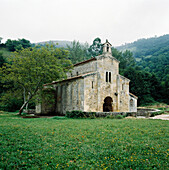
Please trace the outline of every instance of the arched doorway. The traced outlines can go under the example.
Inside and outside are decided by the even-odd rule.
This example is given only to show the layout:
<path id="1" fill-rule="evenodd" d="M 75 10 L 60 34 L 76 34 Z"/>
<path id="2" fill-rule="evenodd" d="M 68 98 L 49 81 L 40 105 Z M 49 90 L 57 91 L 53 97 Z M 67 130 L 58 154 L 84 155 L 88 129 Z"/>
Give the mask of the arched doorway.
<path id="1" fill-rule="evenodd" d="M 106 97 L 104 100 L 103 108 L 103 112 L 112 112 L 113 110 L 112 103 L 113 101 L 111 97 Z"/>

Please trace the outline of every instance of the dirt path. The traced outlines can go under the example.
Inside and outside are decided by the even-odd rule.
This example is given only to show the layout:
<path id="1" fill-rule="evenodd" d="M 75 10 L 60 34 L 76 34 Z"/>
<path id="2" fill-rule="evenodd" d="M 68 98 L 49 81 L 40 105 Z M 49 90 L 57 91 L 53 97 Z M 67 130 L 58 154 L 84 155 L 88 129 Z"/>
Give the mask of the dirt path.
<path id="1" fill-rule="evenodd" d="M 161 114 L 163 115 L 158 115 L 154 117 L 150 117 L 150 119 L 158 119 L 165 120 L 169 120 L 169 114 Z"/>

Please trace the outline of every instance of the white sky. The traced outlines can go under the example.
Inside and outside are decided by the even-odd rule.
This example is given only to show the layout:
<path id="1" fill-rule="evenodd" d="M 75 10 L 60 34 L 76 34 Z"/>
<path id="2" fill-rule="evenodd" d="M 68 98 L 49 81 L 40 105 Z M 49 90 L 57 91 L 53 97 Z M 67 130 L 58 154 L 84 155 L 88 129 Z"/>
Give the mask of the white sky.
<path id="1" fill-rule="evenodd" d="M 0 37 L 2 37 L 4 43 L 8 38 L 13 39 L 24 38 L 30 40 L 32 43 L 51 40 L 69 40 L 67 41 L 77 40 L 91 44 L 95 37 L 100 37 L 103 43 L 107 38 L 113 46 L 115 46 L 134 41 L 140 38 L 154 37 L 155 35 L 159 36 L 165 34 L 169 34 L 169 0 L 0 0 Z"/>

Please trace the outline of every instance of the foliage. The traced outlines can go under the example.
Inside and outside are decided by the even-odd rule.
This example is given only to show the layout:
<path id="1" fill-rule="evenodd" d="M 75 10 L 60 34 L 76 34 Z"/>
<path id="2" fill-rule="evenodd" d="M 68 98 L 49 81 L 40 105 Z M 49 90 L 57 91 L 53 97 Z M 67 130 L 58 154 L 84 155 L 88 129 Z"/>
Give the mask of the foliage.
<path id="1" fill-rule="evenodd" d="M 75 111 L 67 111 L 66 113 L 66 117 L 71 118 L 86 118 L 95 119 L 96 117 L 96 112 L 85 112 L 77 110 L 73 110 Z"/>
<path id="2" fill-rule="evenodd" d="M 169 34 L 158 37 L 156 37 L 145 39 L 141 39 L 129 44 L 126 44 L 120 47 L 118 47 L 118 49 L 123 51 L 127 49 L 128 50 L 132 51 L 133 53 L 134 59 L 135 57 L 137 61 L 137 65 L 142 67 L 142 69 L 146 69 L 148 72 L 156 74 L 157 78 L 160 80 L 165 82 L 167 74 L 168 74 L 169 70 Z"/>
<path id="3" fill-rule="evenodd" d="M 3 57 L 3 52 L 0 52 L 0 67 L 2 67 L 2 65 L 6 62 L 4 56 Z"/>
<path id="4" fill-rule="evenodd" d="M 67 111 L 66 113 L 66 117 L 71 118 L 81 118 L 85 117 L 84 113 L 82 111 L 78 110 L 75 110 L 71 111 Z"/>
<path id="5" fill-rule="evenodd" d="M 99 38 L 95 38 L 92 45 L 89 47 L 88 51 L 90 52 L 91 56 L 93 56 L 94 57 L 99 55 L 102 54 L 102 48 L 101 39 Z"/>
<path id="6" fill-rule="evenodd" d="M 72 62 L 74 64 L 80 62 L 84 60 L 86 60 L 90 58 L 90 55 L 88 51 L 89 45 L 87 43 L 83 44 L 80 44 L 79 41 L 75 41 L 75 40 L 70 44 L 72 45 L 67 45 L 67 48 L 69 52 L 69 58 Z"/>
<path id="7" fill-rule="evenodd" d="M 169 150 L 168 146 L 169 140 L 168 136 L 169 126 L 168 121 L 140 119 L 122 119 L 118 120 L 114 119 L 77 119 L 66 119 L 62 120 L 46 118 L 29 119 L 23 119 L 10 113 L 0 113 L 0 137 L 1 141 L 0 158 L 0 168 L 3 169 L 78 169 L 87 169 L 168 169 L 169 165 Z"/>
<path id="8" fill-rule="evenodd" d="M 23 39 L 14 40 L 8 39 L 5 44 L 6 46 L 9 50 L 9 51 L 13 51 L 12 52 L 17 50 L 21 50 L 23 48 L 27 48 L 31 47 L 31 44 L 29 40 Z"/>
<path id="9" fill-rule="evenodd" d="M 138 70 L 137 67 L 130 67 L 124 71 L 124 76 L 130 79 L 130 92 L 138 96 L 138 105 L 144 105 L 149 103 L 153 103 L 156 101 L 162 101 L 163 97 L 162 92 L 162 87 L 160 83 L 156 77 L 156 76 L 144 71 Z"/>
<path id="10" fill-rule="evenodd" d="M 55 49 L 53 45 L 46 45 L 46 46 L 39 48 L 38 47 L 28 48 L 23 49 L 20 51 L 14 52 L 14 55 L 12 56 L 10 61 L 4 66 L 0 69 L 1 72 L 3 76 L 3 80 L 6 81 L 11 81 L 15 84 L 13 85 L 20 86 L 24 91 L 25 89 L 25 94 L 29 95 L 27 100 L 23 105 L 21 108 L 21 111 L 26 104 L 36 95 L 37 91 L 41 89 L 43 84 L 57 80 L 63 78 L 65 78 L 66 74 L 65 73 L 71 68 L 71 64 L 70 60 L 66 59 L 68 58 L 68 51 L 61 49 L 56 48 Z"/>
<path id="11" fill-rule="evenodd" d="M 60 116 L 56 116 L 51 119 L 55 119 L 62 120 L 67 119 L 67 117 Z"/>
<path id="12" fill-rule="evenodd" d="M 0 46 L 0 53 L 2 53 L 4 59 L 10 58 L 11 54 L 12 54 L 8 49 L 8 48 L 4 46 L 5 47 Z"/>
<path id="13" fill-rule="evenodd" d="M 131 52 L 127 50 L 123 52 L 118 51 L 116 48 L 112 48 L 112 56 L 119 60 L 120 62 L 119 68 L 120 74 L 122 74 L 123 76 L 125 69 L 126 69 L 131 66 L 131 67 L 135 66 L 135 60 L 133 56 L 132 52 Z"/>
<path id="14" fill-rule="evenodd" d="M 159 115 L 164 114 L 164 111 L 159 111 L 157 112 L 151 112 L 151 117 L 153 117 Z"/>
<path id="15" fill-rule="evenodd" d="M 166 94 L 168 94 L 167 87 L 166 83 L 162 84 L 156 75 L 157 74 L 152 73 L 152 74 L 147 71 L 143 70 L 141 67 L 137 66 L 134 58 L 133 57 L 131 52 L 127 50 L 123 52 L 121 52 L 114 48 L 112 48 L 112 55 L 120 61 L 120 73 L 129 79 L 130 79 L 130 92 L 134 94 L 138 97 L 138 106 L 141 105 L 146 105 L 151 103 L 160 102 L 164 102 L 169 103 L 169 102 L 168 98 Z M 168 80 L 167 78 L 165 82 L 168 82 Z"/>
<path id="16" fill-rule="evenodd" d="M 117 114 L 119 115 L 107 115 L 106 118 L 109 119 L 122 119 L 126 116 L 121 115 Z"/>
<path id="17" fill-rule="evenodd" d="M 3 90 L 4 90 L 0 95 L 0 110 L 9 111 L 9 112 L 13 112 L 17 110 L 19 110 L 19 109 L 23 102 L 23 100 L 22 96 L 18 95 L 21 92 L 20 89 L 15 89 L 17 88 L 11 89 L 9 88 L 12 86 L 8 86 L 8 88 L 4 88 Z"/>
<path id="18" fill-rule="evenodd" d="M 168 34 L 158 37 L 147 38 L 146 40 L 146 38 L 140 39 L 136 41 L 135 41 L 132 43 L 126 44 L 119 47 L 118 46 L 118 50 L 122 50 L 123 51 L 127 49 L 133 52 L 135 58 L 142 58 L 142 56 L 147 56 L 154 55 L 154 53 L 158 52 L 164 48 L 164 47 L 168 47 L 169 45 L 169 34 Z"/>

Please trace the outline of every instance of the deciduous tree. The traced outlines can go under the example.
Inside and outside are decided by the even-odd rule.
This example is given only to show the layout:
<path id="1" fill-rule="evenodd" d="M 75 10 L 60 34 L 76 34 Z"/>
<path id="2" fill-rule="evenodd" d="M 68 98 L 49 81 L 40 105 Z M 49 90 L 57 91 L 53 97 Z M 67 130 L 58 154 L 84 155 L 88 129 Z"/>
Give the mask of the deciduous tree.
<path id="1" fill-rule="evenodd" d="M 23 49 L 19 51 L 15 52 L 11 59 L 11 61 L 1 68 L 1 72 L 3 76 L 3 80 L 7 81 L 11 81 L 15 84 L 14 85 L 18 86 L 26 91 L 26 94 L 30 93 L 29 94 L 28 99 L 24 102 L 20 109 L 19 114 L 21 114 L 23 109 L 26 105 L 35 95 L 39 89 L 41 89 L 43 84 L 46 83 L 58 80 L 59 79 L 65 78 L 66 74 L 65 74 L 71 67 L 71 63 L 69 59 L 68 61 L 68 51 L 67 51 L 63 49 L 56 48 L 52 45 L 47 45 L 45 46 L 40 48 L 36 47 Z"/>

